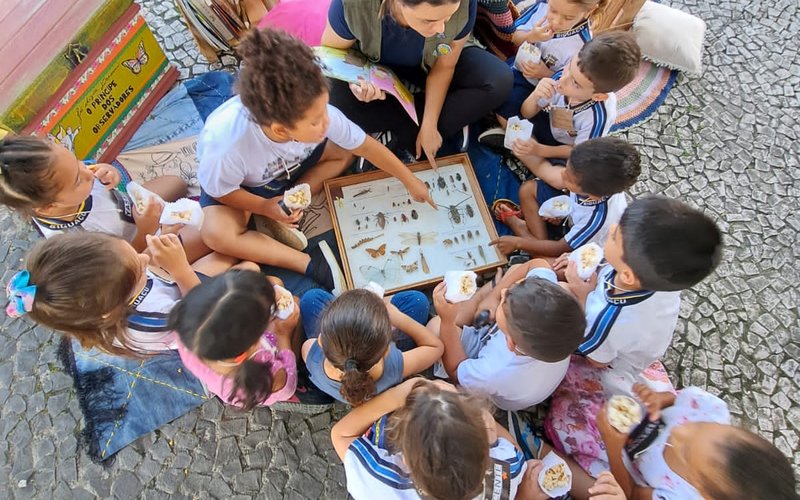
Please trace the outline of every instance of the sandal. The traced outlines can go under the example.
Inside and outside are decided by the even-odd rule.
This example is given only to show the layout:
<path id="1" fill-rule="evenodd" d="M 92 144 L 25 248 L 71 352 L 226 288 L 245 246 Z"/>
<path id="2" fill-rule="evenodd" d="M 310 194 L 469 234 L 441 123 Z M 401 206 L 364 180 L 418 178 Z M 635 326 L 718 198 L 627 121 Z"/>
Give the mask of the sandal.
<path id="1" fill-rule="evenodd" d="M 502 198 L 495 201 L 492 206 L 492 211 L 495 218 L 502 223 L 507 225 L 506 221 L 508 218 L 513 216 L 522 219 L 522 213 L 519 206 L 509 199 Z"/>

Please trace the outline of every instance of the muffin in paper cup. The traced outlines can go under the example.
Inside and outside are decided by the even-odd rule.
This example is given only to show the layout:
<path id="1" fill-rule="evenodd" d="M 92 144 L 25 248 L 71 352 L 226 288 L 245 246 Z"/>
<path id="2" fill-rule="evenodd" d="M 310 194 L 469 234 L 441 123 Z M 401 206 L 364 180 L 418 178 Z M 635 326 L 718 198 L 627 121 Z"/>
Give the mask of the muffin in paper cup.
<path id="1" fill-rule="evenodd" d="M 282 320 L 285 320 L 290 317 L 294 310 L 295 306 L 295 302 L 291 292 L 280 285 L 274 285 L 276 306 L 276 317 Z"/>
<path id="2" fill-rule="evenodd" d="M 542 461 L 543 465 L 538 477 L 538 483 L 543 492 L 551 498 L 558 498 L 564 496 L 570 491 L 572 483 L 572 474 L 566 462 L 552 451 L 546 455 Z"/>
<path id="3" fill-rule="evenodd" d="M 633 398 L 623 395 L 615 395 L 610 398 L 607 404 L 607 417 L 610 424 L 619 431 L 625 434 L 629 434 L 633 428 L 641 422 L 642 418 L 642 410 L 640 405 Z"/>
<path id="4" fill-rule="evenodd" d="M 468 300 L 477 292 L 477 273 L 470 271 L 447 271 L 444 276 L 444 281 L 446 285 L 445 299 L 449 302 L 456 303 Z"/>
<path id="5" fill-rule="evenodd" d="M 385 293 L 385 289 L 380 285 L 373 281 L 369 281 L 362 289 L 367 290 L 375 294 L 380 298 L 383 298 Z"/>
<path id="6" fill-rule="evenodd" d="M 187 198 L 183 198 L 174 202 L 166 203 L 160 217 L 160 224 L 165 225 L 169 225 L 180 224 L 193 226 L 199 229 L 202 225 L 204 218 L 203 210 L 198 202 Z"/>
<path id="7" fill-rule="evenodd" d="M 570 215 L 571 200 L 568 195 L 559 195 L 561 196 L 556 196 L 545 201 L 539 208 L 539 215 L 542 217 L 563 219 Z"/>
<path id="8" fill-rule="evenodd" d="M 285 191 L 283 197 L 283 202 L 285 206 L 291 210 L 297 210 L 295 209 L 305 210 L 311 204 L 312 196 L 309 184 L 303 183 L 295 186 Z"/>
<path id="9" fill-rule="evenodd" d="M 152 198 L 163 205 L 164 201 L 160 196 L 143 187 L 135 181 L 132 181 L 127 184 L 125 188 L 127 192 L 134 204 L 136 211 L 141 214 L 145 211 Z"/>
<path id="10" fill-rule="evenodd" d="M 595 271 L 603 259 L 604 255 L 602 247 L 595 243 L 589 243 L 574 250 L 570 255 L 568 259 L 576 263 L 578 276 L 584 280 L 588 280 Z"/>
<path id="11" fill-rule="evenodd" d="M 525 119 L 521 119 L 517 116 L 513 116 L 508 119 L 504 141 L 504 146 L 508 149 L 512 149 L 514 141 L 518 139 L 523 140 L 527 140 L 531 138 L 533 131 L 533 123 Z"/>

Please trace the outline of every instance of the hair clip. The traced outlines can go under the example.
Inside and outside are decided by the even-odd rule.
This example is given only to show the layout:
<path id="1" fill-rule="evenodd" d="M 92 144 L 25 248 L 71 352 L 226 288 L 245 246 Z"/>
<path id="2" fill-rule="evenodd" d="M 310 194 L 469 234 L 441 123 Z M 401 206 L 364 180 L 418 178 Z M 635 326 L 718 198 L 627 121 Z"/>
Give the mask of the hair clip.
<path id="1" fill-rule="evenodd" d="M 37 287 L 29 283 L 30 278 L 30 274 L 27 270 L 23 270 L 16 273 L 9 282 L 6 288 L 6 292 L 9 302 L 6 308 L 6 313 L 9 317 L 16 318 L 21 316 L 31 311 L 33 306 Z"/>

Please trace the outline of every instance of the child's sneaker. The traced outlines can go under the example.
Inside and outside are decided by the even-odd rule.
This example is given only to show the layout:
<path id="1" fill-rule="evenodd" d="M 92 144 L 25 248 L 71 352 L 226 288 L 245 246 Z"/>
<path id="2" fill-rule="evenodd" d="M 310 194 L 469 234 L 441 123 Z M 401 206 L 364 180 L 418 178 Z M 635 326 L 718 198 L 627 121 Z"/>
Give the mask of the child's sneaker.
<path id="1" fill-rule="evenodd" d="M 502 157 L 501 163 L 507 167 L 513 173 L 523 182 L 533 178 L 533 174 L 524 163 L 511 153 Z"/>
<path id="2" fill-rule="evenodd" d="M 346 288 L 346 284 L 343 273 L 334 255 L 327 242 L 322 240 L 318 246 L 312 249 L 309 253 L 311 260 L 311 273 L 309 277 L 330 291 L 335 296 L 340 295 Z"/>
<path id="3" fill-rule="evenodd" d="M 275 220 L 261 215 L 254 215 L 253 218 L 255 225 L 256 231 L 260 232 L 271 237 L 277 241 L 296 250 L 301 251 L 307 247 L 308 243 L 306 236 L 300 231 Z"/>
<path id="4" fill-rule="evenodd" d="M 505 139 L 505 130 L 500 127 L 494 127 L 485 131 L 478 136 L 478 142 L 496 151 L 505 151 L 504 143 Z"/>

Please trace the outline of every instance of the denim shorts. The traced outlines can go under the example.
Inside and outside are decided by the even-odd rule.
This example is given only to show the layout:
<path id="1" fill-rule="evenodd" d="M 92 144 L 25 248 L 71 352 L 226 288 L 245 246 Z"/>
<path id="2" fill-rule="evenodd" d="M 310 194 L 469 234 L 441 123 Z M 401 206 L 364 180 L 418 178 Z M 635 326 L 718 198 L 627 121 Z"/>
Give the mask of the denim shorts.
<path id="1" fill-rule="evenodd" d="M 270 198 L 280 195 L 288 188 L 292 186 L 294 182 L 317 164 L 322 156 L 327 142 L 327 138 L 315 148 L 308 157 L 304 159 L 296 169 L 292 172 L 291 179 L 285 174 L 261 186 L 254 187 L 248 186 L 239 186 L 244 190 L 263 198 Z M 212 197 L 201 188 L 201 192 L 199 200 L 201 207 L 221 205 L 224 204 Z"/>

